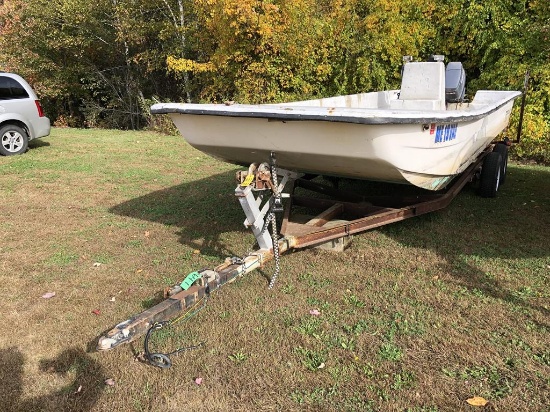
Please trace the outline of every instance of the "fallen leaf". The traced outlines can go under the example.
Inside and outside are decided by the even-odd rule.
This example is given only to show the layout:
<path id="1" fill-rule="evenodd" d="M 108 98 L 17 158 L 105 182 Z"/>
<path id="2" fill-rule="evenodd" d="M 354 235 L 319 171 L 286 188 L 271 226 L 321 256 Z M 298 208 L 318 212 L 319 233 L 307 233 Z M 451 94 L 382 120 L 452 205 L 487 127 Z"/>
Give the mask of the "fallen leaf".
<path id="1" fill-rule="evenodd" d="M 115 384 L 115 383 L 114 379 L 110 378 L 109 378 L 105 380 L 104 383 L 109 386 L 114 386 Z"/>
<path id="2" fill-rule="evenodd" d="M 144 234 L 145 237 L 149 237 L 150 236 L 150 232 L 149 231 L 145 231 Z"/>
<path id="3" fill-rule="evenodd" d="M 319 310 L 315 309 L 313 309 L 309 311 L 310 315 L 317 316 L 319 316 L 321 314 Z"/>
<path id="4" fill-rule="evenodd" d="M 99 262 L 94 262 L 93 265 L 93 267 L 97 267 L 101 266 L 101 263 Z"/>
<path id="5" fill-rule="evenodd" d="M 195 377 L 195 382 L 197 385 L 201 385 L 203 381 L 203 378 L 201 377 L 197 377 L 196 379 Z"/>
<path id="6" fill-rule="evenodd" d="M 325 363 L 321 363 L 318 367 L 318 369 L 323 369 L 325 367 Z"/>
<path id="7" fill-rule="evenodd" d="M 96 315 L 100 315 L 100 311 L 99 309 L 95 309 L 91 311 L 93 312 L 92 313 Z"/>
<path id="8" fill-rule="evenodd" d="M 74 394 L 77 394 L 81 392 L 82 390 L 82 385 L 80 385 L 76 391 L 75 390 Z"/>
<path id="9" fill-rule="evenodd" d="M 56 294 L 55 292 L 48 292 L 41 296 L 41 297 L 45 299 L 49 299 L 57 295 Z"/>
<path id="10" fill-rule="evenodd" d="M 200 254 L 200 250 L 194 250 L 193 253 L 196 254 Z"/>
<path id="11" fill-rule="evenodd" d="M 110 302 L 115 302 L 116 298 L 115 300 L 115 297 L 112 297 L 110 300 Z"/>
<path id="12" fill-rule="evenodd" d="M 481 397 L 473 397 L 466 400 L 467 403 L 473 406 L 483 406 L 487 405 L 488 401 L 485 399 Z"/>

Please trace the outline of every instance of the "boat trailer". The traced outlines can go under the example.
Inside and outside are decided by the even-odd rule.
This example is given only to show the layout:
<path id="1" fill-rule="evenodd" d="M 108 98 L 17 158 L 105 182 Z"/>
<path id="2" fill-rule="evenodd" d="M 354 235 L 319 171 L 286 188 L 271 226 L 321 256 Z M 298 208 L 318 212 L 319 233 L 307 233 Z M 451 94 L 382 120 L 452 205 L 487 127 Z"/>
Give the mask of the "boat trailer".
<path id="1" fill-rule="evenodd" d="M 276 168 L 275 154 L 271 154 L 271 164 L 254 164 L 246 171 L 237 173 L 238 185 L 235 190 L 235 194 L 246 216 L 245 226 L 251 228 L 259 248 L 245 257 L 229 257 L 219 266 L 190 273 L 181 283 L 164 290 L 165 299 L 156 305 L 118 324 L 99 338 L 97 348 L 101 351 L 113 349 L 124 343 L 130 343 L 146 334 L 145 357 L 151 364 L 161 367 L 169 367 L 171 363 L 166 354 L 148 354 L 147 341 L 151 332 L 181 317 L 182 313 L 191 311 L 222 286 L 264 265 L 268 261 L 275 259 L 275 272 L 269 284 L 272 288 L 279 271 L 279 256 L 291 250 L 305 248 L 342 239 L 349 240 L 351 235 L 416 216 L 445 208 L 468 182 L 472 181 L 481 169 L 485 157 L 493 151 L 490 145 L 462 174 L 458 175 L 445 191 L 415 195 L 393 196 L 363 196 L 353 192 L 344 192 L 333 187 L 308 180 L 308 176 Z M 296 207 L 319 211 L 316 216 L 307 220 L 294 218 L 293 211 Z M 297 188 L 316 193 L 316 197 L 310 197 L 295 193 Z M 275 216 L 283 212 L 279 238 Z M 331 196 L 330 200 L 319 196 L 319 194 Z M 283 209 L 283 198 L 286 204 Z"/>

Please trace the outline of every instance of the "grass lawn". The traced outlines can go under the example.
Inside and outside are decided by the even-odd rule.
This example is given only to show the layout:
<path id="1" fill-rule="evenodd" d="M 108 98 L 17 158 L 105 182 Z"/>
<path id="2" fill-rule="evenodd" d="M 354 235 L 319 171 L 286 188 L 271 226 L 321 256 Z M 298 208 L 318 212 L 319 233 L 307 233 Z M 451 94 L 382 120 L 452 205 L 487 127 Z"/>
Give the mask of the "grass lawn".
<path id="1" fill-rule="evenodd" d="M 273 262 L 213 294 L 207 306 L 189 322 L 176 324 L 153 335 L 154 350 L 167 351 L 204 342 L 204 347 L 174 356 L 172 368 L 161 370 L 134 360 L 134 351 L 141 351 L 143 339 L 108 352 L 94 352 L 97 338 L 116 324 L 156 302 L 163 288 L 177 283 L 195 269 L 217 267 L 227 256 L 242 256 L 254 246 L 254 236 L 243 227 L 244 216 L 233 194 L 235 166 L 216 161 L 188 146 L 181 137 L 142 132 L 54 129 L 50 137 L 33 142 L 25 156 L 0 157 L 0 296 L 3 331 L 0 335 L 0 411 L 398 411 L 419 412 L 492 410 L 550 412 L 550 168 L 510 163 L 508 176 L 496 199 L 480 199 L 472 187 L 466 187 L 447 209 L 357 235 L 343 254 L 310 249 L 282 256 L 281 272 L 274 290 L 267 290 L 267 279 L 274 269 Z M 485 408 L 471 406 L 465 401 L 477 395 L 490 402 Z M 41 297 L 51 291 L 56 295 L 48 299 Z"/>

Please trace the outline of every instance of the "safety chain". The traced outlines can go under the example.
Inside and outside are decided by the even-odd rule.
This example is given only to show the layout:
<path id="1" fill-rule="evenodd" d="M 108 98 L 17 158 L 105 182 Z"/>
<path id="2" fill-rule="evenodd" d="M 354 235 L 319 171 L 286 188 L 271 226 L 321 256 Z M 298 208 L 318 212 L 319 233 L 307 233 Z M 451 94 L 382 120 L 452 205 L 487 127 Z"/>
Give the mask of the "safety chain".
<path id="1" fill-rule="evenodd" d="M 260 235 L 264 235 L 263 234 L 267 229 L 269 225 L 272 221 L 276 219 L 275 213 L 273 211 L 273 205 L 271 205 L 266 216 Z"/>
<path id="2" fill-rule="evenodd" d="M 271 151 L 271 172 L 274 189 L 274 202 L 271 206 L 268 218 L 267 217 L 266 223 L 271 220 L 272 228 L 272 239 L 275 263 L 275 271 L 271 278 L 268 288 L 272 290 L 280 271 L 280 258 L 278 238 L 276 217 L 275 215 L 275 211 L 282 207 L 281 202 L 281 194 L 279 193 L 277 172 L 275 155 Z"/>

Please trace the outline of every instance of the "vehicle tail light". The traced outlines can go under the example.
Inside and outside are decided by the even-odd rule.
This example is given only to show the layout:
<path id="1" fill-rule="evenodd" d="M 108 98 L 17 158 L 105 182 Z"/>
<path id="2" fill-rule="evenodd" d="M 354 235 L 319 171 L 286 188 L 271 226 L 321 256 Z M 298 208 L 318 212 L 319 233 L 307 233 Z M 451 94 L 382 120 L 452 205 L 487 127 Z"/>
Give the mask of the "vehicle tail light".
<path id="1" fill-rule="evenodd" d="M 44 117 L 44 113 L 40 103 L 38 100 L 35 100 L 35 102 L 38 112 L 39 117 Z"/>

